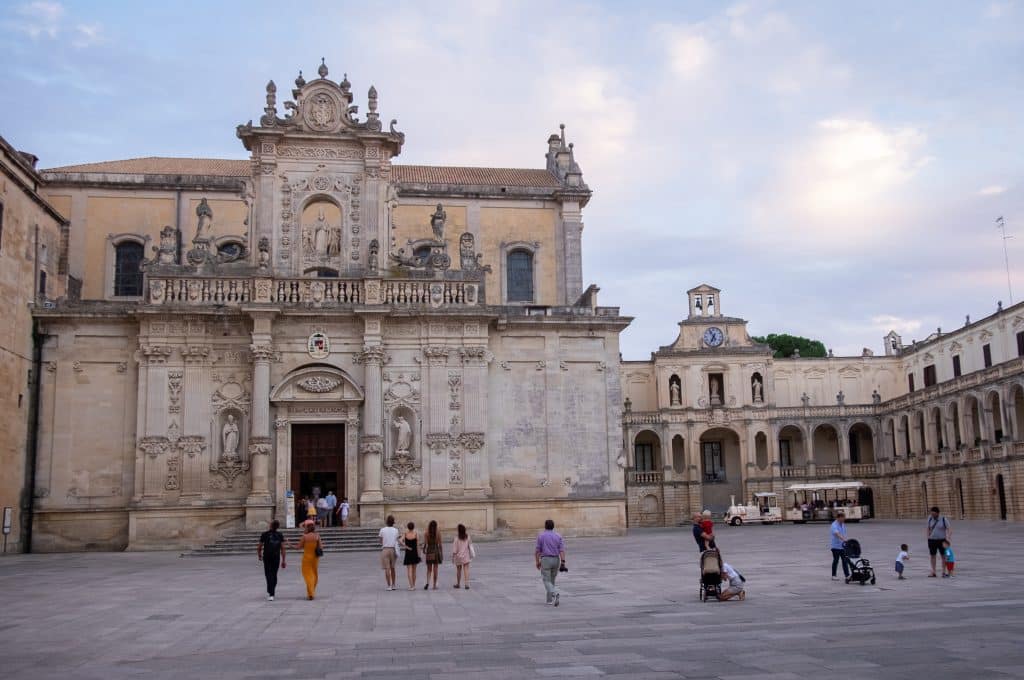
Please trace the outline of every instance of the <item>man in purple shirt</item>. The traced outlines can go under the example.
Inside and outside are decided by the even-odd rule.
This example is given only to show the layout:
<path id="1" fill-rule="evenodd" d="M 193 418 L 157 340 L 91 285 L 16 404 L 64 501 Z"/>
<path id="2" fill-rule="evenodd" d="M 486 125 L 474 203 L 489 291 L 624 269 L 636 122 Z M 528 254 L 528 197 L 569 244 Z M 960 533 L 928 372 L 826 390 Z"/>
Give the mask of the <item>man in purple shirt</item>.
<path id="1" fill-rule="evenodd" d="M 565 559 L 565 551 L 563 538 L 554 529 L 554 521 L 548 518 L 545 522 L 545 530 L 538 535 L 536 543 L 535 554 L 536 568 L 540 570 L 546 593 L 546 603 L 555 607 L 559 606 L 560 594 L 555 584 L 557 574 L 564 565 Z"/>

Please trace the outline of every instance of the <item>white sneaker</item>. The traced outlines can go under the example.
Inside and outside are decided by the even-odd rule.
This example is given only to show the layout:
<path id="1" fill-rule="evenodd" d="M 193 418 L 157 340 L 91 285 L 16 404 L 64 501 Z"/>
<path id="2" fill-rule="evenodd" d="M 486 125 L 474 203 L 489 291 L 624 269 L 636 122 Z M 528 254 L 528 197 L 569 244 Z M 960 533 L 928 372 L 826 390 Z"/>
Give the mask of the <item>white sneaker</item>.
<path id="1" fill-rule="evenodd" d="M 275 596 L 268 595 L 267 597 L 267 601 L 273 602 L 275 598 L 273 597 Z"/>

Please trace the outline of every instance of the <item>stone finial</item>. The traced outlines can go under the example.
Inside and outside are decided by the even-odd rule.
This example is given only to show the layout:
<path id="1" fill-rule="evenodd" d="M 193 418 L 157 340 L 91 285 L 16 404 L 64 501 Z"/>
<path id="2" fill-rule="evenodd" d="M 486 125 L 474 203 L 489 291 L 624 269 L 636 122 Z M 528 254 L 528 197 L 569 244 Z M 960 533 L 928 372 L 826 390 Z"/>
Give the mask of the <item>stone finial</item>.
<path id="1" fill-rule="evenodd" d="M 970 323 L 971 323 L 969 314 L 965 316 L 965 325 L 970 325 Z"/>
<path id="2" fill-rule="evenodd" d="M 343 73 L 343 80 L 339 84 L 340 88 L 346 93 L 351 89 L 351 84 L 347 77 L 347 73 Z"/>
<path id="3" fill-rule="evenodd" d="M 325 63 L 325 58 L 322 57 L 321 64 L 318 68 L 318 73 L 321 79 L 325 78 L 328 74 L 328 68 Z"/>
<path id="4" fill-rule="evenodd" d="M 297 88 L 302 88 L 306 83 L 301 70 L 300 70 L 294 82 Z"/>
<path id="5" fill-rule="evenodd" d="M 376 113 L 378 104 L 378 95 L 375 87 L 371 85 L 368 92 L 368 108 L 370 113 Z"/>
<path id="6" fill-rule="evenodd" d="M 276 104 L 276 85 L 273 80 L 269 80 L 266 86 L 266 103 L 263 116 L 261 118 L 261 124 L 265 126 L 272 126 L 276 124 L 277 117 Z"/>
<path id="7" fill-rule="evenodd" d="M 997 312 L 1001 312 L 1003 309 L 1003 303 L 1000 299 L 997 303 Z"/>
<path id="8" fill-rule="evenodd" d="M 561 147 L 563 150 L 567 148 L 566 144 L 565 127 L 566 127 L 564 123 L 559 124 L 560 132 L 560 139 Z"/>

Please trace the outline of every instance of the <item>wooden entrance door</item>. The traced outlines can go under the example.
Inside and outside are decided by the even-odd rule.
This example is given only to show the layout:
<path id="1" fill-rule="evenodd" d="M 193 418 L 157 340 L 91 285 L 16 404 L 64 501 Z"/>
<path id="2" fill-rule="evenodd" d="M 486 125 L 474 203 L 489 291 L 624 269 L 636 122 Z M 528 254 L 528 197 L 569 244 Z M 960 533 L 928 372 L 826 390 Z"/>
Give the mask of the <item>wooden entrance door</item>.
<path id="1" fill-rule="evenodd" d="M 322 496 L 326 496 L 329 491 L 333 490 L 339 499 L 345 495 L 345 471 L 344 467 L 345 439 L 344 424 L 293 424 L 291 433 L 292 447 L 291 487 L 297 497 L 311 494 L 316 486 Z"/>

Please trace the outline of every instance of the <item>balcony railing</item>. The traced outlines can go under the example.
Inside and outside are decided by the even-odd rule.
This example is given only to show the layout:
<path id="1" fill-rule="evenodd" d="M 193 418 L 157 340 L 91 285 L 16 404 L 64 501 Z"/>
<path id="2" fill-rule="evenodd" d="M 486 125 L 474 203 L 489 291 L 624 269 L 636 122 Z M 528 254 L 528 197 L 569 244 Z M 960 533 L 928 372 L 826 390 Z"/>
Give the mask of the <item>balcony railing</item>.
<path id="1" fill-rule="evenodd" d="M 877 469 L 875 464 L 851 464 L 851 475 L 855 477 L 864 477 L 875 476 L 877 473 Z"/>
<path id="2" fill-rule="evenodd" d="M 842 475 L 842 469 L 841 465 L 830 465 L 816 465 L 816 475 L 820 477 L 838 477 Z"/>
<path id="3" fill-rule="evenodd" d="M 481 285 L 477 282 L 450 280 L 337 279 L 332 278 L 286 279 L 239 277 L 211 277 L 147 275 L 147 302 L 152 305 L 204 306 L 208 305 L 239 306 L 245 304 L 270 304 L 315 307 L 331 307 L 347 305 L 368 305 L 383 304 L 414 308 L 469 307 L 483 304 Z"/>
<path id="4" fill-rule="evenodd" d="M 785 478 L 803 477 L 807 476 L 807 465 L 798 465 L 796 466 L 784 466 L 780 468 L 780 477 Z"/>
<path id="5" fill-rule="evenodd" d="M 627 481 L 631 484 L 658 484 L 662 482 L 664 478 L 663 472 L 647 471 L 640 471 L 630 470 L 627 475 Z"/>

